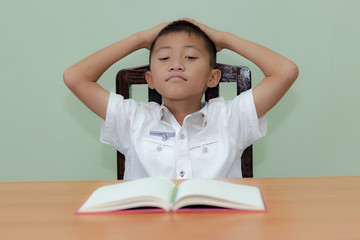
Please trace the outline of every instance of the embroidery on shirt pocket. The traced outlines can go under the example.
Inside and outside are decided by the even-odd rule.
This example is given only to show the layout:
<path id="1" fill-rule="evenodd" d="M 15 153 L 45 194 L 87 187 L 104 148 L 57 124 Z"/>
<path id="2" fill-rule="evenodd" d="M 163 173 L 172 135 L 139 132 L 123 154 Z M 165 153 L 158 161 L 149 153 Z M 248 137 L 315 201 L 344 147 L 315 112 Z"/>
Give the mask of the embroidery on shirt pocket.
<path id="1" fill-rule="evenodd" d="M 170 132 L 154 131 L 150 131 L 150 136 L 156 136 L 164 138 L 162 139 L 167 139 L 171 137 L 175 137 L 175 132 Z"/>

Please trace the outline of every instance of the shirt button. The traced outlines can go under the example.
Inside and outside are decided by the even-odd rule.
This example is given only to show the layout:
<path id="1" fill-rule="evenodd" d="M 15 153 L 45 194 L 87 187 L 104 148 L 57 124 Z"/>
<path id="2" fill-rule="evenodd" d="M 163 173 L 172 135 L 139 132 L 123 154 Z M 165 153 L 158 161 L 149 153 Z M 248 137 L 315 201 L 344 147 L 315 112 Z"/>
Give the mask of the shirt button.
<path id="1" fill-rule="evenodd" d="M 180 134 L 180 139 L 183 139 L 181 140 L 185 139 L 185 135 L 184 134 Z"/>
<path id="2" fill-rule="evenodd" d="M 157 148 L 158 151 L 161 151 L 162 150 L 162 146 L 160 144 Z"/>
<path id="3" fill-rule="evenodd" d="M 208 148 L 207 147 L 203 147 L 202 151 L 203 153 L 207 153 L 208 152 Z"/>
<path id="4" fill-rule="evenodd" d="M 185 173 L 185 171 L 184 170 L 180 170 L 179 175 L 180 173 L 180 177 L 184 177 Z"/>

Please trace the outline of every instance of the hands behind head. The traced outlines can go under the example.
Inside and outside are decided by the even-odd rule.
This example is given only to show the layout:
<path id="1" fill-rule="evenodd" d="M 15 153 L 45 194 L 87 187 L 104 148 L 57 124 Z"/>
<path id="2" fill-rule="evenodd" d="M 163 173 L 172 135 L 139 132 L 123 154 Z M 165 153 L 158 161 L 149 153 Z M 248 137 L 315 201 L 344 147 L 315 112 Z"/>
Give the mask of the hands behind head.
<path id="1" fill-rule="evenodd" d="M 222 36 L 224 32 L 211 28 L 192 19 L 188 18 L 182 18 L 178 20 L 180 20 L 187 21 L 197 26 L 212 40 L 215 45 L 217 51 L 220 51 L 225 48 L 225 47 L 222 42 Z M 143 41 L 143 47 L 149 49 L 150 49 L 153 42 L 156 38 L 161 30 L 166 27 L 169 23 L 165 22 L 158 25 L 150 29 L 140 32 L 142 41 Z"/>
<path id="2" fill-rule="evenodd" d="M 211 28 L 206 25 L 200 23 L 192 19 L 188 18 L 182 18 L 178 20 L 182 20 L 187 21 L 197 26 L 212 40 L 215 45 L 217 51 L 220 51 L 225 48 L 225 47 L 222 42 L 223 37 L 222 37 L 224 32 Z"/>
<path id="3" fill-rule="evenodd" d="M 169 23 L 162 23 L 150 29 L 143 31 L 139 33 L 141 37 L 141 39 L 143 43 L 143 47 L 148 49 L 150 50 L 152 44 L 158 35 L 161 30 L 166 27 Z"/>

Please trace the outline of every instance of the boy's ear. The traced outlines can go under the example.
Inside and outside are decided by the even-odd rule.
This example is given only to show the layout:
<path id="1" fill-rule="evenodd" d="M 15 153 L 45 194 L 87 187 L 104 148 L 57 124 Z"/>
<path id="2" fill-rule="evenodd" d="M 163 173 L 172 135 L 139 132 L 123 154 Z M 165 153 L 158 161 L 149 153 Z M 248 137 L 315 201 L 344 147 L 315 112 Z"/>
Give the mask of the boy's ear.
<path id="1" fill-rule="evenodd" d="M 213 69 L 212 72 L 210 79 L 208 81 L 207 85 L 209 88 L 216 87 L 218 84 L 221 78 L 221 71 L 218 69 Z"/>
<path id="2" fill-rule="evenodd" d="M 152 78 L 151 72 L 149 71 L 147 71 L 145 75 L 145 78 L 150 89 L 155 89 Z"/>

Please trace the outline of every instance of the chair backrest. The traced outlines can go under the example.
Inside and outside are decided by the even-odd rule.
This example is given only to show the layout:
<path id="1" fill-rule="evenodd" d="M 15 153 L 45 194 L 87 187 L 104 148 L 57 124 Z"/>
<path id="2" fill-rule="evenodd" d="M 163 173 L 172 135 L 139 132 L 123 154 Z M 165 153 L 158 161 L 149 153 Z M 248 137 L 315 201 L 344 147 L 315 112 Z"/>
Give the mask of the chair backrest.
<path id="1" fill-rule="evenodd" d="M 116 77 L 116 93 L 120 94 L 126 99 L 130 97 L 131 84 L 147 84 L 145 77 L 145 73 L 149 70 L 149 66 L 143 66 L 129 69 L 124 69 L 119 71 Z M 222 74 L 220 82 L 236 82 L 237 88 L 237 95 L 251 88 L 251 74 L 249 68 L 242 66 L 235 66 L 223 64 L 217 64 L 217 68 L 220 69 Z M 242 162 L 242 177 L 253 177 L 253 169 L 252 146 L 250 146 L 244 150 L 241 160 Z M 117 166 L 118 180 L 123 179 L 125 167 L 125 159 L 124 155 L 117 151 Z M 149 88 L 148 96 L 148 100 L 156 102 L 160 104 L 162 103 L 161 95 L 155 90 Z M 208 101 L 208 100 L 219 96 L 219 86 L 212 88 L 208 88 L 205 94 L 205 100 Z"/>

